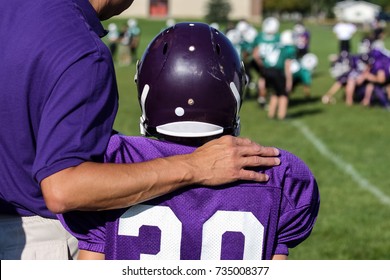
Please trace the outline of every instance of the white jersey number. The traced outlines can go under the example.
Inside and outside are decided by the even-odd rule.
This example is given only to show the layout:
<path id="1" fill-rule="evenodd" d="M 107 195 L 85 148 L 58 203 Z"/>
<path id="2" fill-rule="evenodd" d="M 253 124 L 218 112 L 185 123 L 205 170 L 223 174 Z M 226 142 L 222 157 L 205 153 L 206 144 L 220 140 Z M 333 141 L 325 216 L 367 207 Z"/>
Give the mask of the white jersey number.
<path id="1" fill-rule="evenodd" d="M 209 259 L 219 260 L 222 252 L 222 235 L 227 232 L 240 232 L 245 236 L 244 251 L 244 259 L 261 259 L 262 255 L 264 228 L 260 222 L 251 212 L 233 211 L 217 211 L 203 224 L 201 259 L 205 260 Z M 171 209 L 166 206 L 154 206 L 141 204 L 132 207 L 122 215 L 119 221 L 119 226 L 118 235 L 139 236 L 139 231 L 142 226 L 157 226 L 161 231 L 161 241 L 159 253 L 155 255 L 145 254 L 140 255 L 140 260 L 152 260 L 156 259 L 171 260 L 179 260 L 182 234 L 182 223 Z"/>

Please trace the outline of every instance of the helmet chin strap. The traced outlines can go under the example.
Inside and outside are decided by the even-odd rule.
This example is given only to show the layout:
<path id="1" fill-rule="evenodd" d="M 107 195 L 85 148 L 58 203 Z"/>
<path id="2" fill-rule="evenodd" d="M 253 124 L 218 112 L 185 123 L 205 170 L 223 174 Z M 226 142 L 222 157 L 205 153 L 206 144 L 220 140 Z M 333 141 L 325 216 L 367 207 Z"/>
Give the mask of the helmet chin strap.
<path id="1" fill-rule="evenodd" d="M 234 126 L 233 136 L 239 136 L 240 134 L 240 118 L 241 117 L 237 116 L 236 121 L 235 128 Z"/>

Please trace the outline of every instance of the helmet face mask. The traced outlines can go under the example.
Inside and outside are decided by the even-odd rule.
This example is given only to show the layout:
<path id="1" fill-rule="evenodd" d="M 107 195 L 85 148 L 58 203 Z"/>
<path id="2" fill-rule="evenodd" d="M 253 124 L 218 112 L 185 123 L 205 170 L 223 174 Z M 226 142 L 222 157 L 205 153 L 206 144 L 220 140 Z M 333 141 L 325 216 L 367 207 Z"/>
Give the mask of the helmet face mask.
<path id="1" fill-rule="evenodd" d="M 179 23 L 165 30 L 155 37 L 149 45 L 137 67 L 136 79 L 139 99 L 142 113 L 140 125 L 142 134 L 168 139 L 207 139 L 225 134 L 239 135 L 239 112 L 246 83 L 246 77 L 243 65 L 235 49 L 227 37 L 220 32 L 206 24 L 200 23 Z"/>

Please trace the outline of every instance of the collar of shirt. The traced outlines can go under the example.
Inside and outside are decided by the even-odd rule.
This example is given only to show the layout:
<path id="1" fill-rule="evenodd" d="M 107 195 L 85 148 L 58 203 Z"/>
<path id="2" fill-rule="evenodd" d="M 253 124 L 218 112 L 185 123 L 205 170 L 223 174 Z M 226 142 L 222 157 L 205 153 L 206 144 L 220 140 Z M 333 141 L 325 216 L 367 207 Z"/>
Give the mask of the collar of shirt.
<path id="1" fill-rule="evenodd" d="M 74 0 L 75 3 L 79 6 L 82 11 L 84 15 L 86 20 L 91 27 L 97 35 L 101 38 L 107 35 L 108 31 L 104 29 L 103 25 L 101 23 L 95 10 L 92 6 L 88 0 Z"/>

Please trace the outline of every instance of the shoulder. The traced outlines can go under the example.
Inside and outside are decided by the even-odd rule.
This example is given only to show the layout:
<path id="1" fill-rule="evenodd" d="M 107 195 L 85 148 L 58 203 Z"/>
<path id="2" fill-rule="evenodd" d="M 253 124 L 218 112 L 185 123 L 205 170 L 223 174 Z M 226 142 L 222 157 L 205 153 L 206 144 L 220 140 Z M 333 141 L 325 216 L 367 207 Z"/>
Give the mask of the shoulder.
<path id="1" fill-rule="evenodd" d="M 281 49 L 286 53 L 287 56 L 294 57 L 296 53 L 296 49 L 295 46 L 286 46 Z"/>
<path id="2" fill-rule="evenodd" d="M 119 133 L 111 136 L 105 154 L 105 162 L 127 163 L 151 160 L 156 158 L 165 157 L 181 154 L 187 154 L 192 152 L 195 148 L 187 146 L 176 144 L 170 142 L 158 140 L 142 136 L 127 136 Z"/>
<path id="3" fill-rule="evenodd" d="M 77 63 L 86 68 L 97 65 L 101 65 L 101 62 L 110 63 L 110 54 L 109 50 L 102 41 L 99 36 L 104 34 L 104 29 L 96 15 L 96 13 L 88 1 L 74 0 L 68 1 L 56 0 L 48 1 L 38 0 L 36 1 L 23 1 L 23 5 L 16 9 L 26 9 L 25 14 L 21 11 L 15 19 L 19 30 L 25 34 L 21 39 L 25 45 L 29 44 L 29 51 L 24 54 L 27 60 L 39 56 L 37 65 L 42 67 L 42 71 L 47 70 L 49 75 L 56 79 L 65 71 Z M 38 66 L 37 71 L 41 71 Z M 99 64 L 94 62 L 99 61 Z"/>
<path id="4" fill-rule="evenodd" d="M 300 158 L 296 155 L 288 151 L 284 150 L 280 150 L 281 160 L 281 165 L 285 167 L 286 171 L 286 172 L 290 177 L 294 177 L 298 176 L 301 179 L 311 178 L 314 177 L 311 171 L 305 162 Z"/>
<path id="5" fill-rule="evenodd" d="M 130 136 L 124 135 L 120 133 L 116 133 L 111 136 L 108 143 L 105 156 L 108 162 L 110 158 L 119 156 L 120 155 L 124 156 L 127 154 L 133 154 L 139 151 L 141 152 L 144 150 L 154 146 L 158 144 L 156 140 L 153 140 L 145 137 L 139 136 Z"/>
<path id="6" fill-rule="evenodd" d="M 284 172 L 283 193 L 285 197 L 290 205 L 291 209 L 293 209 L 310 205 L 315 201 L 319 199 L 319 194 L 317 182 L 314 175 L 305 162 L 297 156 L 287 151 L 281 150 L 281 166 Z"/>

